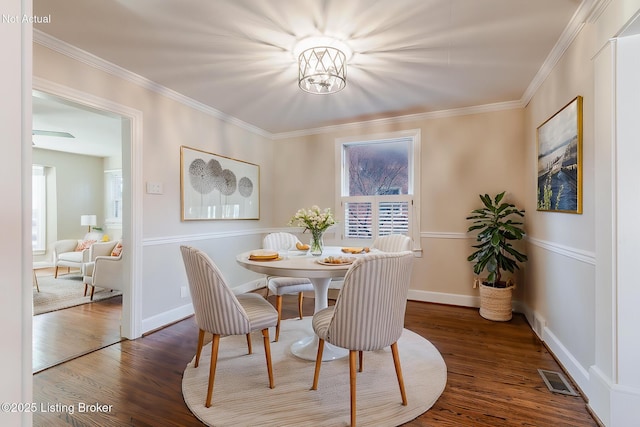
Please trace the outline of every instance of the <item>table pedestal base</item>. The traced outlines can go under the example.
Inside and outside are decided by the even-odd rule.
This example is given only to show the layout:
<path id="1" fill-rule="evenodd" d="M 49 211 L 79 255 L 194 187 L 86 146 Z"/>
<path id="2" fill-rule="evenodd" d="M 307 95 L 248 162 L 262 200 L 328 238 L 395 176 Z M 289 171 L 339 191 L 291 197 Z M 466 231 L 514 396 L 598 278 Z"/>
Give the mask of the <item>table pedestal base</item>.
<path id="1" fill-rule="evenodd" d="M 291 347 L 292 353 L 299 358 L 312 361 L 316 361 L 319 340 L 318 336 L 314 334 L 314 335 L 303 338 L 293 343 Z M 328 361 L 340 359 L 346 357 L 349 352 L 348 350 L 325 342 L 322 361 Z"/>

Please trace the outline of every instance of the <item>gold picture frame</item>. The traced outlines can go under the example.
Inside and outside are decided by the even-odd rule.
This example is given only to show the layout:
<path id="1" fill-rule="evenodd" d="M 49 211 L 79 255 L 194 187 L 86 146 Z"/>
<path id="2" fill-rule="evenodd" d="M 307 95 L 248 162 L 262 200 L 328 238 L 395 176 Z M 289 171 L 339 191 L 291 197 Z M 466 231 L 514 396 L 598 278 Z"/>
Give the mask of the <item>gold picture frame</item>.
<path id="1" fill-rule="evenodd" d="M 260 219 L 259 186 L 260 171 L 258 165 L 181 145 L 180 150 L 181 206 L 181 221 L 202 220 L 234 220 L 238 219 L 253 220 Z"/>
<path id="2" fill-rule="evenodd" d="M 537 211 L 543 211 L 582 214 L 582 156 L 583 134 L 583 100 L 582 96 L 577 96 L 560 110 L 537 128 Z"/>

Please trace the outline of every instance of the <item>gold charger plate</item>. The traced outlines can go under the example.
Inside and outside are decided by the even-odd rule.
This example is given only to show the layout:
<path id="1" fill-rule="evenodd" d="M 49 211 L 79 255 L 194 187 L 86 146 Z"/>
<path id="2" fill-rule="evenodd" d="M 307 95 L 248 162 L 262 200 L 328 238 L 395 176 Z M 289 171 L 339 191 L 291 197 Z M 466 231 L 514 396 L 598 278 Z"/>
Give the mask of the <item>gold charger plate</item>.
<path id="1" fill-rule="evenodd" d="M 253 261 L 265 262 L 270 261 L 278 261 L 283 259 L 283 258 L 279 256 L 275 258 L 257 257 L 253 257 L 249 256 L 248 259 L 248 260 Z"/>

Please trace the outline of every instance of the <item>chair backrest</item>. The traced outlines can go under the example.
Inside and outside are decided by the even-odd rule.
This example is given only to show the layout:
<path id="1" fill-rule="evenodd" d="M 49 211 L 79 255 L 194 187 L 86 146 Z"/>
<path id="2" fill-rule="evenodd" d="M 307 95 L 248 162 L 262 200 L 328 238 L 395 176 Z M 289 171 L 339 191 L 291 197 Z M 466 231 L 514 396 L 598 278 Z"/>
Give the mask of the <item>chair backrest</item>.
<path id="1" fill-rule="evenodd" d="M 108 242 L 97 242 L 91 245 L 89 252 L 89 256 L 91 261 L 95 261 L 96 256 L 111 256 L 112 252 L 119 242 L 117 241 L 112 241 Z"/>
<path id="2" fill-rule="evenodd" d="M 296 243 L 300 242 L 296 236 L 290 233 L 284 232 L 279 232 L 275 233 L 271 233 L 265 236 L 263 240 L 263 249 L 273 250 L 277 251 L 281 249 L 295 249 Z"/>
<path id="3" fill-rule="evenodd" d="M 216 334 L 229 335 L 247 334 L 251 332 L 249 319 L 245 310 L 240 304 L 230 288 L 226 283 L 220 271 L 208 255 L 200 250 L 189 246 L 180 246 L 187 276 L 191 296 L 194 308 L 196 322 L 200 329 Z"/>
<path id="4" fill-rule="evenodd" d="M 383 236 L 376 238 L 372 246 L 374 248 L 379 250 L 383 252 L 393 252 L 412 251 L 412 241 L 410 237 L 405 235 L 399 234 L 391 234 L 389 235 Z"/>
<path id="5" fill-rule="evenodd" d="M 402 333 L 408 292 L 413 262 L 413 253 L 407 251 L 395 253 L 375 253 L 357 259 L 345 275 L 344 284 L 337 299 L 328 332 L 329 342 L 344 348 L 366 351 L 380 349 L 395 343 Z"/>

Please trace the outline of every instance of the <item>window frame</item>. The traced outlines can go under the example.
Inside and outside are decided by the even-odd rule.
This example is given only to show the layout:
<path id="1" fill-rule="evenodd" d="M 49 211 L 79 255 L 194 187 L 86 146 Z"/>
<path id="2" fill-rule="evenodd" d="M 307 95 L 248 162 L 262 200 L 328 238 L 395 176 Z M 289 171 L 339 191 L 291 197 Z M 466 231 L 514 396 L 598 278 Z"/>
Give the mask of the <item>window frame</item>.
<path id="1" fill-rule="evenodd" d="M 32 238 L 34 225 L 33 222 L 37 220 L 37 243 L 34 248 L 32 239 L 32 253 L 38 255 L 45 254 L 47 245 L 47 175 L 46 166 L 38 164 L 32 164 Z M 34 217 L 34 210 L 37 204 L 39 208 L 37 218 Z M 40 172 L 36 174 L 36 169 Z"/>
<path id="2" fill-rule="evenodd" d="M 122 228 L 123 198 L 123 194 L 124 187 L 120 192 L 120 198 L 112 197 L 114 196 L 113 191 L 114 180 L 119 178 L 121 186 L 124 186 L 124 178 L 122 169 L 109 169 L 104 171 L 104 181 L 105 225 L 107 228 L 120 229 Z M 113 202 L 119 202 L 121 206 L 117 209 L 121 216 L 114 215 L 113 207 Z"/>
<path id="3" fill-rule="evenodd" d="M 379 223 L 375 223 L 372 229 L 374 234 L 371 239 L 350 239 L 344 235 L 344 202 L 369 201 L 374 204 L 384 201 L 396 201 L 409 200 L 409 228 L 408 235 L 413 239 L 414 251 L 421 251 L 420 234 L 420 221 L 421 143 L 421 129 L 412 129 L 403 131 L 339 138 L 335 139 L 335 163 L 337 179 L 335 185 L 335 215 L 340 227 L 337 237 L 344 245 L 362 245 L 366 240 L 370 245 L 377 236 Z M 348 168 L 346 163 L 345 146 L 359 144 L 370 144 L 395 141 L 396 140 L 409 140 L 411 148 L 409 152 L 408 195 L 345 196 L 348 191 Z M 372 218 L 378 219 L 376 214 Z"/>

